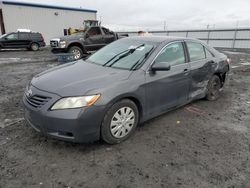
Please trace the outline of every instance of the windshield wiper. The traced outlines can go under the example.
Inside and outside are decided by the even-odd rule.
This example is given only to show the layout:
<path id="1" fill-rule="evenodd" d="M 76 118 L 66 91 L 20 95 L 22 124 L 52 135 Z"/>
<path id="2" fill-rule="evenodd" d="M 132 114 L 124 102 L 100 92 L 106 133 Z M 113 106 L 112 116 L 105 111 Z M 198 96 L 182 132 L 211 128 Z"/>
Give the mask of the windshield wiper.
<path id="1" fill-rule="evenodd" d="M 133 53 L 138 49 L 144 46 L 146 44 L 143 44 L 136 47 L 137 48 L 128 49 L 116 55 L 109 60 L 104 64 L 102 65 L 105 66 L 111 62 L 113 60 L 118 57 L 120 57 L 116 60 L 111 64 L 108 66 L 110 67 L 120 60 L 121 59 L 128 56 L 129 55 Z M 123 54 L 125 55 L 122 55 Z"/>
<path id="2" fill-rule="evenodd" d="M 130 51 L 132 49 L 128 49 L 126 50 L 121 52 L 113 57 L 104 64 L 101 66 L 105 66 L 109 63 L 114 59 L 122 54 Z"/>
<path id="3" fill-rule="evenodd" d="M 152 51 L 153 51 L 154 47 L 153 47 L 146 53 L 145 54 L 145 55 L 140 58 L 130 69 L 131 70 L 136 70 L 136 68 L 140 66 Z"/>

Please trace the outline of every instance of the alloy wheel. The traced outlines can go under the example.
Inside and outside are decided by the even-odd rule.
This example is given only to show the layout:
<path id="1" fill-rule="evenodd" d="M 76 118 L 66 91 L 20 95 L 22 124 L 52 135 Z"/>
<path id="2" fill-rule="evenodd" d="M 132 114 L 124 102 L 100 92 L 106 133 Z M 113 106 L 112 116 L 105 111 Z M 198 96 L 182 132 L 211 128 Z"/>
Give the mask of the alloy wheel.
<path id="1" fill-rule="evenodd" d="M 74 56 L 74 58 L 75 60 L 80 59 L 81 55 L 81 52 L 79 50 L 75 49 L 72 51 L 72 52 Z"/>

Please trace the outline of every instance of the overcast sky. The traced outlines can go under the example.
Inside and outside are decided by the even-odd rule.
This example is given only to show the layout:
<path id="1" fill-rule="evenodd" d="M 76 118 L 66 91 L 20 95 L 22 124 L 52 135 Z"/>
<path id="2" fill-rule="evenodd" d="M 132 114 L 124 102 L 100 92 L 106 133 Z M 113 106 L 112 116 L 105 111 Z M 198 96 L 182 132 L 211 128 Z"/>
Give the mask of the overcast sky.
<path id="1" fill-rule="evenodd" d="M 96 0 L 74 0 L 74 3 L 70 0 L 45 0 L 41 1 L 33 0 L 15 0 L 15 1 L 39 3 L 40 4 L 48 4 L 66 6 L 87 8 L 88 9 L 94 9 L 98 11 L 98 19 L 102 19 L 102 24 L 115 30 L 163 30 L 165 20 L 167 29 L 205 29 L 209 24 L 209 28 L 229 28 L 236 27 L 237 23 L 239 27 L 250 27 L 250 0 L 170 0 Z"/>

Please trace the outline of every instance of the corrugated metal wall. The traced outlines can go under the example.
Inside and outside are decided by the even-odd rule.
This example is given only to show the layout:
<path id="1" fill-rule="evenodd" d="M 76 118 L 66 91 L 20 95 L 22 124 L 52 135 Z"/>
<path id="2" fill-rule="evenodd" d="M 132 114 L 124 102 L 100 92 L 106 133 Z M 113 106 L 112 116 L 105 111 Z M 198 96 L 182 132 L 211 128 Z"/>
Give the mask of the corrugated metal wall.
<path id="1" fill-rule="evenodd" d="M 176 36 L 183 37 L 196 38 L 201 40 L 205 42 L 214 47 L 229 48 L 250 48 L 250 29 L 218 29 L 216 30 L 183 30 L 163 31 L 155 31 L 149 32 L 156 36 Z M 130 36 L 135 36 L 138 34 L 135 32 L 120 32 L 123 33 L 129 33 Z"/>
<path id="2" fill-rule="evenodd" d="M 5 26 L 6 32 L 12 32 L 18 29 L 29 29 L 33 31 L 41 32 L 43 35 L 47 44 L 49 44 L 49 39 L 63 35 L 63 29 L 68 29 L 69 27 L 76 28 L 80 28 L 83 24 L 83 20 L 96 20 L 96 13 L 88 12 L 74 11 L 66 10 L 52 9 L 33 7 L 6 5 L 3 4 L 2 7 Z"/>

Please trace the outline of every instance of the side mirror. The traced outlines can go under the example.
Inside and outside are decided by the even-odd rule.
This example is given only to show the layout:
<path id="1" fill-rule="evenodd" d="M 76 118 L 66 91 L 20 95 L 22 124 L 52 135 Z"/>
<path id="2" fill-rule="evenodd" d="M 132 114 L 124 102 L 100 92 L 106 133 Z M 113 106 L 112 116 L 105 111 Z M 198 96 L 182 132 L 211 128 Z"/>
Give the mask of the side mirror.
<path id="1" fill-rule="evenodd" d="M 90 36 L 87 32 L 85 35 L 85 38 L 89 38 Z"/>
<path id="2" fill-rule="evenodd" d="M 162 62 L 160 63 L 154 63 L 151 68 L 151 71 L 155 72 L 156 71 L 168 71 L 172 68 L 171 67 L 170 63 L 166 62 Z"/>

